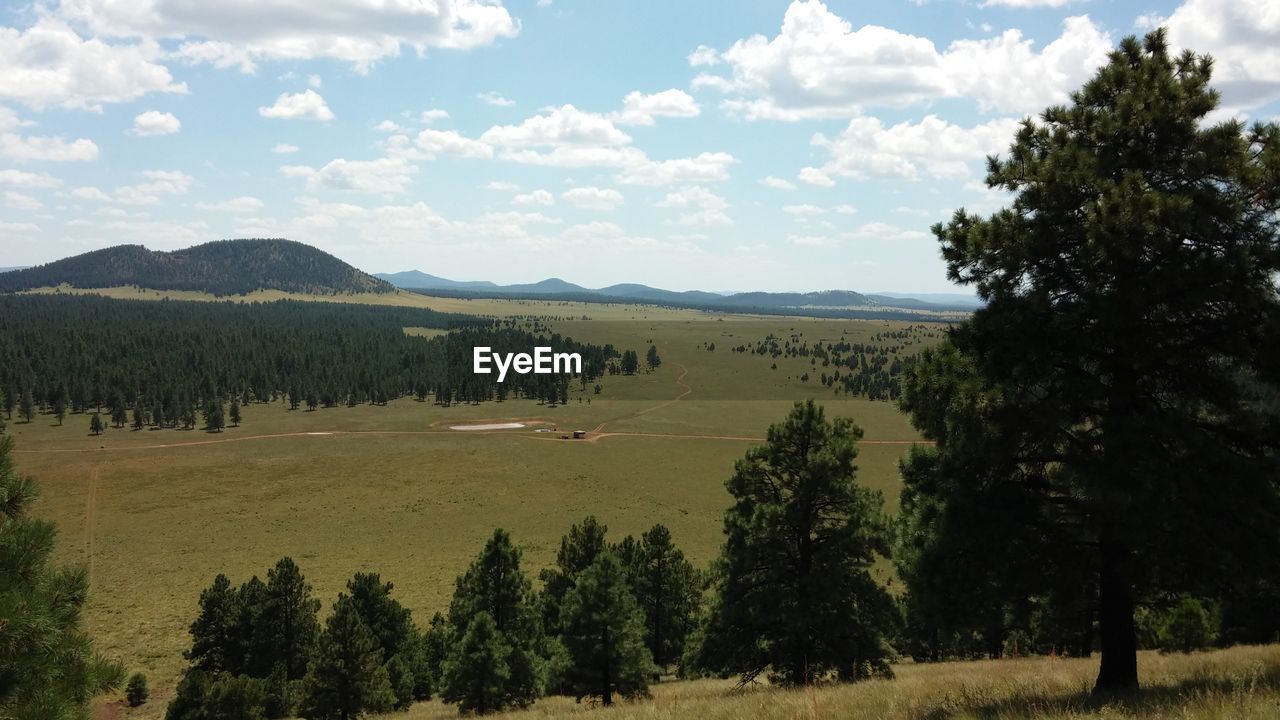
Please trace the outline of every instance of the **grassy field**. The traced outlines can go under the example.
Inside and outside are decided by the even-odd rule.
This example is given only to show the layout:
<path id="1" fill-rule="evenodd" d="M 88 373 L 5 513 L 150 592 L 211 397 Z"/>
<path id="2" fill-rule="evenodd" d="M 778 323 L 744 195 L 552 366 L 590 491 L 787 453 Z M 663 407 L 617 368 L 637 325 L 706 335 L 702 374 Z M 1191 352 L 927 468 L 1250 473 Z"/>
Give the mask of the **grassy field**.
<path id="1" fill-rule="evenodd" d="M 60 428 L 47 416 L 8 426 L 17 443 L 19 469 L 39 479 L 44 493 L 37 511 L 59 524 L 61 561 L 88 563 L 93 578 L 88 625 L 101 650 L 150 676 L 157 701 L 140 710 L 140 717 L 158 717 L 179 675 L 199 592 L 221 571 L 238 583 L 264 571 L 282 555 L 295 557 L 327 608 L 353 572 L 375 570 L 396 584 L 396 594 L 422 622 L 447 605 L 454 581 L 496 525 L 507 529 L 524 549 L 529 572 L 550 564 L 562 533 L 589 513 L 601 517 L 616 540 L 663 522 L 693 561 L 703 566 L 715 556 L 721 540 L 721 516 L 730 499 L 723 487 L 735 460 L 763 438 L 766 426 L 783 418 L 795 399 L 812 396 L 823 400 L 831 414 L 854 417 L 867 431 L 859 462 L 862 481 L 883 491 L 890 511 L 897 503 L 897 460 L 918 437 L 892 403 L 853 399 L 798 379 L 810 367 L 807 360 L 780 357 L 776 371 L 766 357 L 730 353 L 727 346 L 776 334 L 802 334 L 807 339 L 846 337 L 863 341 L 903 323 L 725 315 L 650 307 L 526 301 L 435 299 L 401 292 L 389 295 L 307 299 L 410 304 L 496 317 L 539 318 L 567 336 L 644 352 L 653 341 L 664 361 L 655 372 L 604 378 L 602 394 L 576 389 L 567 406 L 546 407 L 527 400 L 445 408 L 404 398 L 384 406 L 290 411 L 282 403 L 248 405 L 242 426 L 214 435 L 196 431 L 111 429 L 101 437 L 89 437 L 87 416 L 71 414 Z M 449 426 L 498 420 L 527 422 L 526 430 L 461 433 Z M 210 296 L 114 289 L 108 296 L 213 300 Z M 591 430 L 590 442 L 559 440 L 560 433 L 534 433 L 535 427 Z M 276 300 L 280 293 L 262 293 L 251 299 Z M 887 563 L 876 571 L 890 583 Z"/>
<path id="2" fill-rule="evenodd" d="M 567 405 L 552 408 L 524 400 L 445 408 L 404 399 L 386 406 L 290 411 L 281 403 L 244 407 L 244 425 L 220 433 L 114 429 L 90 438 L 86 416 L 72 414 L 60 428 L 47 416 L 8 426 L 17 441 L 19 469 L 35 477 L 44 491 L 37 512 L 59 524 L 61 561 L 88 564 L 93 582 L 87 624 L 100 649 L 150 677 L 154 701 L 126 714 L 140 720 L 160 717 L 181 670 L 199 592 L 221 571 L 237 583 L 264 572 L 282 554 L 295 557 L 327 608 L 354 571 L 380 571 L 421 623 L 447 605 L 453 582 L 496 525 L 511 531 L 532 574 L 552 561 L 561 534 L 590 512 L 608 524 L 614 540 L 663 522 L 693 561 L 702 566 L 714 558 L 721 540 L 721 516 L 730 499 L 722 484 L 744 452 L 801 397 L 818 397 L 832 415 L 851 416 L 866 430 L 858 464 L 861 481 L 883 492 L 889 512 L 897 509 L 897 461 L 918 436 L 892 403 L 849 398 L 799 378 L 812 367 L 806 359 L 754 356 L 728 352 L 729 347 L 774 335 L 866 342 L 905 323 L 741 316 L 639 306 L 434 298 L 398 292 L 392 295 L 301 299 L 401 303 L 496 317 L 542 318 L 555 330 L 577 339 L 645 352 L 652 341 L 664 360 L 654 373 L 605 378 L 601 395 L 576 390 Z M 942 718 L 1073 717 L 1098 711 L 1080 699 L 1097 667 L 1094 662 L 1039 660 L 899 667 L 897 680 L 800 692 L 768 691 L 731 692 L 732 684 L 712 681 L 660 684 L 652 702 L 625 705 L 607 713 L 618 718 L 759 717 Z M 1143 672 L 1150 689 L 1139 704 L 1104 709 L 1102 717 L 1280 717 L 1274 684 L 1280 649 L 1265 648 L 1183 657 L 1143 656 Z M 524 715 L 542 717 L 584 712 L 568 700 L 548 698 Z M 525 421 L 526 429 L 462 433 L 449 426 L 488 421 Z M 209 296 L 116 289 L 105 293 L 116 297 L 214 299 Z M 430 702 L 413 708 L 411 718 L 456 717 L 454 708 Z M 591 430 L 587 442 L 559 440 L 561 431 Z M 894 582 L 886 562 L 875 570 L 886 583 Z"/>
<path id="3" fill-rule="evenodd" d="M 1089 697 L 1097 660 L 1038 658 L 896 666 L 894 679 L 869 681 L 857 684 L 786 690 L 762 687 L 735 690 L 733 681 L 707 680 L 655 685 L 652 699 L 618 704 L 608 710 L 575 703 L 569 698 L 545 698 L 529 710 L 501 715 L 506 720 L 558 717 L 588 717 L 606 720 L 665 720 L 669 719 L 730 720 L 755 717 L 764 720 L 941 720 L 945 718 L 993 720 L 1054 719 L 1247 720 L 1268 720 L 1280 717 L 1280 646 L 1246 647 L 1182 656 L 1143 652 L 1138 660 L 1145 687 L 1137 697 L 1107 702 Z M 456 709 L 435 701 L 414 706 L 404 717 L 408 720 L 440 720 L 457 717 Z"/>

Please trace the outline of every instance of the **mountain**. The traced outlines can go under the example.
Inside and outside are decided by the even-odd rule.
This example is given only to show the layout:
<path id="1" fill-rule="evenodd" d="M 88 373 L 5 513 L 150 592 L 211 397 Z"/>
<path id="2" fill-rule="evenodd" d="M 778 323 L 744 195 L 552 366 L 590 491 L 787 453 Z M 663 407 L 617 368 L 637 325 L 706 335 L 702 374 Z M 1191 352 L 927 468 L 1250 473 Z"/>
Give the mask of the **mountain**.
<path id="1" fill-rule="evenodd" d="M 173 252 L 153 251 L 139 245 L 123 245 L 90 252 L 39 266 L 0 274 L 0 293 L 65 284 L 80 288 L 99 288 L 134 286 L 157 290 L 180 290 L 206 292 L 217 296 L 238 295 L 265 289 L 314 294 L 381 293 L 395 291 L 391 283 L 373 277 L 320 250 L 301 243 L 279 239 L 239 239 L 212 242 Z"/>
<path id="2" fill-rule="evenodd" d="M 480 290 L 497 288 L 497 284 L 487 281 L 455 281 L 439 277 L 415 270 L 395 273 L 375 273 L 374 277 L 383 280 L 401 288 L 428 289 L 467 289 Z"/>
<path id="3" fill-rule="evenodd" d="M 2 273 L 24 269 L 28 266 L 11 266 L 9 267 L 0 267 L 0 273 Z"/>
<path id="4" fill-rule="evenodd" d="M 890 303 L 899 301 L 910 300 L 920 301 L 930 305 L 942 305 L 972 309 L 982 307 L 983 303 L 976 295 L 960 293 L 913 293 L 881 292 L 867 295 L 873 299 L 882 298 Z"/>
<path id="5" fill-rule="evenodd" d="M 702 291 L 671 291 L 634 283 L 617 284 L 597 289 L 588 288 L 556 278 L 529 284 L 499 285 L 489 282 L 459 282 L 417 271 L 376 275 L 404 289 L 455 293 L 462 296 L 481 297 L 517 296 L 527 298 L 603 302 L 639 302 L 728 311 L 778 312 L 799 310 L 814 311 L 880 311 L 965 312 L 977 306 L 972 300 L 968 303 L 933 302 L 911 297 L 896 297 L 887 293 L 872 295 L 843 290 L 797 293 L 744 292 L 725 294 Z M 967 296 L 955 295 L 961 300 Z"/>

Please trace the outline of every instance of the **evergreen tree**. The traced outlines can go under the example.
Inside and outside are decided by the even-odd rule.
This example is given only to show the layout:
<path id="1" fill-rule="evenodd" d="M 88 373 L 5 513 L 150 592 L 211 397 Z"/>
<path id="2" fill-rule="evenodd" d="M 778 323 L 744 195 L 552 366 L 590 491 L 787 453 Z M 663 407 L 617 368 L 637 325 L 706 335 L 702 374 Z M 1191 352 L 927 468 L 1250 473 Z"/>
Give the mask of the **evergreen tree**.
<path id="1" fill-rule="evenodd" d="M 234 428 L 235 427 L 239 427 L 241 420 L 241 415 L 240 404 L 238 400 L 233 399 L 230 405 L 229 412 L 229 418 Z"/>
<path id="2" fill-rule="evenodd" d="M 0 652 L 0 718 L 76 718 L 86 720 L 91 716 L 90 703 L 96 694 L 118 687 L 124 679 L 124 669 L 97 656 L 81 625 L 81 612 L 88 594 L 88 578 L 83 570 L 59 569 L 50 564 L 56 533 L 52 525 L 27 515 L 38 491 L 32 479 L 19 475 L 12 463 L 13 440 L 0 436 L 0 569 Z"/>
<path id="3" fill-rule="evenodd" d="M 140 403 L 136 403 L 132 412 L 132 429 L 136 431 L 142 430 L 146 425 L 145 411 Z"/>
<path id="4" fill-rule="evenodd" d="M 211 432 L 221 432 L 225 426 L 225 419 L 223 405 L 221 401 L 217 400 L 209 400 L 205 405 L 203 412 L 203 417 L 206 431 Z"/>
<path id="5" fill-rule="evenodd" d="M 1280 206 L 1280 128 L 1273 124 L 1244 129 L 1238 121 L 1208 123 L 1219 97 L 1209 86 L 1212 62 L 1191 52 L 1171 57 L 1163 30 L 1127 39 L 1067 106 L 1048 108 L 1038 120 L 1026 120 L 1006 158 L 989 161 L 988 185 L 1014 194 L 1011 207 L 984 219 L 959 210 L 948 224 L 935 226 L 952 281 L 975 285 L 985 305 L 906 375 L 903 404 L 925 436 L 937 442 L 940 501 L 959 526 L 960 509 L 984 503 L 1025 511 L 991 514 L 998 531 L 1041 547 L 1074 548 L 1077 552 L 1048 552 L 1040 562 L 1039 577 L 1093 589 L 1102 657 L 1095 692 L 1131 691 L 1138 687 L 1135 609 L 1157 595 L 1246 585 L 1265 573 L 1275 578 L 1280 512 L 1280 418 L 1264 401 L 1280 384 L 1280 366 L 1272 360 L 1280 338 L 1280 303 L 1274 283 L 1280 264 L 1275 218 Z M 1007 542 L 965 562 L 972 566 L 1015 566 L 1028 555 L 1022 542 Z M 1053 592 L 1028 573 L 1007 586 L 1006 601 L 1020 602 Z"/>
<path id="6" fill-rule="evenodd" d="M 627 350 L 622 354 L 621 365 L 621 369 L 624 374 L 631 375 L 637 372 L 639 365 L 637 353 L 633 350 Z"/>
<path id="7" fill-rule="evenodd" d="M 90 433 L 95 436 L 101 435 L 104 430 L 104 426 L 98 413 L 94 413 L 91 417 L 90 424 Z"/>
<path id="8" fill-rule="evenodd" d="M 381 658 L 388 671 L 399 708 L 407 707 L 416 699 L 430 699 L 430 681 L 424 663 L 422 639 L 412 620 L 410 612 L 389 595 L 394 586 L 390 582 L 382 583 L 377 573 L 358 573 L 346 584 L 351 600 L 362 620 L 378 640 L 381 651 Z M 420 683 L 417 675 L 423 676 Z"/>
<path id="9" fill-rule="evenodd" d="M 555 567 L 541 570 L 539 576 L 543 586 L 541 601 L 544 627 L 548 633 L 556 634 L 558 626 L 562 599 L 573 586 L 576 576 L 592 564 L 598 554 L 606 548 L 607 526 L 602 524 L 593 516 L 588 516 L 579 524 L 575 524 L 562 539 L 557 554 Z"/>
<path id="10" fill-rule="evenodd" d="M 7 419 L 12 419 L 12 415 L 18 400 L 18 396 L 16 391 L 12 385 L 7 392 L 0 392 L 0 406 L 2 406 Z"/>
<path id="11" fill-rule="evenodd" d="M 644 533 L 631 552 L 619 548 L 618 555 L 628 573 L 631 589 L 644 616 L 645 642 L 659 668 L 663 668 L 680 659 L 684 650 L 685 639 L 692 630 L 701 601 L 701 575 L 672 542 L 669 530 L 659 523 Z"/>
<path id="12" fill-rule="evenodd" d="M 650 345 L 646 354 L 646 363 L 651 371 L 656 368 L 662 363 L 657 350 L 656 345 Z"/>
<path id="13" fill-rule="evenodd" d="M 66 401 L 59 397 L 54 401 L 52 409 L 53 414 L 59 426 L 62 426 L 67 413 Z"/>
<path id="14" fill-rule="evenodd" d="M 570 689 L 577 698 L 598 697 L 604 706 L 611 705 L 615 694 L 628 698 L 647 694 L 649 677 L 657 672 L 644 641 L 644 617 L 631 593 L 626 574 L 614 553 L 606 550 L 598 555 L 591 565 L 579 575 L 573 588 L 568 591 L 561 607 L 562 640 L 571 661 L 567 677 Z"/>
<path id="15" fill-rule="evenodd" d="M 504 659 L 507 668 L 500 704 L 490 709 L 527 706 L 542 694 L 542 671 L 539 653 L 542 637 L 535 599 L 530 582 L 520 567 L 521 553 L 504 530 L 496 529 L 480 554 L 464 574 L 457 579 L 455 592 L 449 608 L 449 623 L 455 631 L 450 646 L 450 658 L 465 651 L 462 636 L 472 624 L 472 619 L 482 612 L 488 615 L 507 653 Z M 446 677 L 445 686 L 451 685 Z"/>
<path id="16" fill-rule="evenodd" d="M 263 676 L 278 662 L 283 663 L 290 680 L 300 678 L 307 672 L 307 660 L 319 629 L 316 617 L 321 602 L 311 596 L 311 587 L 306 581 L 297 565 L 288 557 L 284 557 L 268 572 L 264 595 L 259 616 L 255 621 L 255 663 L 266 670 L 256 675 Z M 348 598 L 345 604 L 355 607 Z"/>
<path id="17" fill-rule="evenodd" d="M 749 679 L 771 668 L 775 681 L 791 685 L 806 684 L 835 669 L 843 680 L 890 673 L 886 659 L 890 651 L 882 634 L 890 628 L 895 611 L 891 597 L 869 574 L 877 555 L 888 554 L 888 536 L 878 493 L 855 483 L 856 442 L 863 432 L 848 419 L 827 420 L 823 409 L 810 400 L 796 403 L 786 420 L 769 428 L 766 443 L 747 452 L 726 484 L 735 501 L 724 517 L 726 540 L 715 568 L 716 594 L 704 633 L 700 663 L 712 670 L 737 672 Z"/>
<path id="18" fill-rule="evenodd" d="M 130 707 L 138 707 L 146 703 L 149 698 L 149 691 L 145 674 L 139 673 L 135 673 L 129 679 L 126 686 L 126 698 L 127 702 Z"/>
<path id="19" fill-rule="evenodd" d="M 34 403 L 29 389 L 23 392 L 20 403 L 20 415 L 23 420 L 28 423 L 32 422 L 34 415 Z"/>
<path id="20" fill-rule="evenodd" d="M 428 690 L 428 694 L 442 688 L 442 670 L 448 655 L 452 632 L 446 620 L 442 614 L 438 612 L 432 616 L 428 629 L 423 635 L 423 667 Z M 419 683 L 424 678 L 418 678 Z"/>
<path id="21" fill-rule="evenodd" d="M 507 661 L 512 652 L 488 612 L 481 610 L 472 617 L 443 667 L 442 672 L 444 684 L 441 695 L 446 702 L 458 704 L 460 712 L 481 715 L 505 709 L 508 705 L 511 671 Z"/>
<path id="22" fill-rule="evenodd" d="M 192 647 L 184 654 L 194 669 L 210 673 L 225 672 L 238 674 L 244 671 L 242 663 L 248 641 L 241 623 L 242 606 L 236 589 L 232 587 L 226 575 L 218 574 L 210 586 L 201 592 L 199 600 L 199 613 L 188 629 L 192 638 Z"/>
<path id="23" fill-rule="evenodd" d="M 366 712 L 387 712 L 395 706 L 395 698 L 387 672 L 381 661 L 381 649 L 375 636 L 360 618 L 357 608 L 348 596 L 340 594 L 323 632 L 319 635 L 305 679 L 302 716 L 311 720 L 352 720 Z"/>

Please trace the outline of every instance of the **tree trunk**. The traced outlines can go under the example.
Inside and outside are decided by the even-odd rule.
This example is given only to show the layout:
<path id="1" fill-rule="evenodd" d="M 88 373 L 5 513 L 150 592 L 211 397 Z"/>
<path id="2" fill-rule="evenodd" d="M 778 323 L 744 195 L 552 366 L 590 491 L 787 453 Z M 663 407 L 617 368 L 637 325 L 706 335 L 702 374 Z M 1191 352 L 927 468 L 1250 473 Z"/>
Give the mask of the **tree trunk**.
<path id="1" fill-rule="evenodd" d="M 1099 595 L 1100 615 L 1099 632 L 1101 663 L 1093 691 L 1095 695 L 1136 692 L 1139 688 L 1136 656 L 1137 652 L 1136 627 L 1134 617 L 1135 604 L 1133 590 L 1127 570 L 1127 551 L 1109 528 L 1104 528 L 1100 538 L 1100 578 Z"/>

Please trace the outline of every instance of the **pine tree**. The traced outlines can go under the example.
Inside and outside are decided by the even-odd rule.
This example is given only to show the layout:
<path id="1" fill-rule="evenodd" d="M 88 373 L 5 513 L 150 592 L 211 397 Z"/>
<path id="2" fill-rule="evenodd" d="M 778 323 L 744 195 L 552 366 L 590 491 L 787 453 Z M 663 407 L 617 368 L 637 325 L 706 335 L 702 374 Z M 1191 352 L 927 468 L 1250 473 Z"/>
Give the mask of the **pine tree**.
<path id="1" fill-rule="evenodd" d="M 562 640 L 571 661 L 567 679 L 571 691 L 577 698 L 598 697 L 604 706 L 612 705 L 615 694 L 628 698 L 647 694 L 649 677 L 657 673 L 650 653 L 644 642 L 644 618 L 631 593 L 626 574 L 614 553 L 606 550 L 598 555 L 592 565 L 578 575 L 575 585 L 565 596 L 561 609 Z"/>
<path id="2" fill-rule="evenodd" d="M 135 673 L 130 677 L 126 686 L 126 698 L 127 702 L 130 707 L 138 707 L 146 703 L 149 698 L 149 691 L 145 674 L 139 673 Z"/>
<path id="3" fill-rule="evenodd" d="M 701 575 L 672 542 L 669 530 L 659 523 L 644 533 L 631 552 L 619 550 L 618 555 L 628 573 L 631 589 L 644 616 L 645 641 L 657 665 L 662 668 L 680 659 L 683 653 L 686 638 L 693 628 L 701 601 Z"/>
<path id="4" fill-rule="evenodd" d="M 134 405 L 132 413 L 132 429 L 136 431 L 142 430 L 146 425 L 145 411 L 140 402 Z"/>
<path id="5" fill-rule="evenodd" d="M 433 615 L 427 630 L 423 635 L 423 667 L 427 683 L 428 693 L 442 690 L 442 670 L 448 656 L 451 639 L 452 631 L 443 615 L 438 612 Z M 418 678 L 419 682 L 424 678 Z"/>
<path id="6" fill-rule="evenodd" d="M 34 404 L 30 389 L 23 391 L 20 403 L 20 415 L 23 420 L 28 423 L 32 422 L 34 415 Z"/>
<path id="7" fill-rule="evenodd" d="M 59 426 L 62 426 L 67 414 L 67 410 L 66 401 L 60 397 L 55 400 L 52 408 L 53 414 Z"/>
<path id="8" fill-rule="evenodd" d="M 211 673 L 224 672 L 235 674 L 243 673 L 242 660 L 248 639 L 241 630 L 240 620 L 242 609 L 237 591 L 232 587 L 226 575 L 218 574 L 209 588 L 202 591 L 199 600 L 199 613 L 188 629 L 192 638 L 192 647 L 184 654 L 194 669 Z"/>
<path id="9" fill-rule="evenodd" d="M 307 672 L 307 661 L 319 629 L 316 616 L 321 602 L 311 596 L 311 588 L 298 567 L 290 557 L 283 557 L 268 573 L 260 612 L 256 622 L 258 630 L 255 640 L 255 662 L 263 669 L 257 676 L 265 676 L 277 662 L 284 664 L 290 681 L 301 677 Z M 348 597 L 346 603 L 355 612 L 354 605 Z"/>
<path id="10" fill-rule="evenodd" d="M 1275 218 L 1280 208 L 1280 126 L 1208 121 L 1220 98 L 1210 87 L 1212 62 L 1189 51 L 1171 57 L 1163 30 L 1140 39 L 1128 37 L 1067 105 L 1050 108 L 1020 129 L 1007 157 L 990 159 L 987 185 L 1013 194 L 1011 207 L 984 218 L 961 211 L 935 229 L 952 281 L 974 285 L 986 304 L 907 374 L 903 406 L 939 450 L 939 497 L 950 516 L 953 500 L 973 508 L 985 502 L 1024 510 L 992 518 L 1009 537 L 1052 537 L 1035 545 L 1081 549 L 1047 554 L 1035 573 L 1014 577 L 1004 598 L 1013 603 L 1045 593 L 1050 579 L 1095 588 L 1101 659 L 1095 693 L 1138 689 L 1135 607 L 1153 596 L 1241 587 L 1274 570 L 1278 554 L 1280 425 L 1264 400 L 1280 383 L 1280 365 L 1274 362 L 1280 305 L 1275 286 L 1280 260 Z M 1021 543 L 1008 542 L 970 560 L 977 578 L 1027 557 Z"/>
<path id="11" fill-rule="evenodd" d="M 56 568 L 50 564 L 56 533 L 52 524 L 29 517 L 28 512 L 38 493 L 34 481 L 19 475 L 12 463 L 13 440 L 0 436 L 0 544 L 5 560 L 0 565 L 0 607 L 4 607 L 2 681 L 0 685 L 0 718 L 77 718 L 85 720 L 91 716 L 90 703 L 96 694 L 118 687 L 124 679 L 124 669 L 97 656 L 81 625 L 81 614 L 89 588 L 84 570 Z"/>
<path id="12" fill-rule="evenodd" d="M 646 354 L 646 362 L 650 370 L 655 369 L 662 363 L 657 350 L 656 345 L 650 345 Z"/>
<path id="13" fill-rule="evenodd" d="M 576 576 L 592 564 L 598 554 L 606 548 L 607 526 L 603 525 L 593 516 L 588 516 L 579 524 L 575 524 L 562 539 L 557 554 L 555 567 L 542 570 L 539 575 L 543 585 L 541 600 L 543 611 L 543 626 L 548 633 L 555 634 L 558 627 L 561 603 L 564 596 L 573 586 Z"/>
<path id="14" fill-rule="evenodd" d="M 460 712 L 481 715 L 505 709 L 508 705 L 508 689 L 511 683 L 511 671 L 507 662 L 512 650 L 504 641 L 492 617 L 483 610 L 473 616 L 442 669 L 444 686 L 441 695 L 446 702 L 458 704 Z"/>
<path id="15" fill-rule="evenodd" d="M 378 640 L 381 651 L 381 658 L 389 673 L 398 708 L 408 707 L 415 699 L 430 699 L 430 682 L 424 663 L 422 639 L 412 620 L 410 612 L 389 595 L 394 586 L 389 582 L 383 583 L 377 573 L 358 573 L 346 584 L 351 600 L 362 620 Z M 420 683 L 416 675 L 423 675 Z"/>
<path id="16" fill-rule="evenodd" d="M 462 636 L 479 612 L 488 614 L 502 643 L 508 650 L 504 661 L 507 667 L 500 704 L 491 709 L 528 706 L 542 693 L 542 671 L 539 653 L 542 637 L 535 598 L 528 578 L 520 568 L 521 554 L 504 530 L 497 529 L 480 554 L 464 574 L 457 579 L 455 592 L 449 608 L 449 623 L 455 631 L 450 646 L 450 656 L 463 651 Z"/>
<path id="17" fill-rule="evenodd" d="M 319 635 L 305 680 L 302 715 L 309 720 L 352 720 L 366 712 L 387 712 L 395 706 L 395 698 L 387 672 L 381 661 L 381 650 L 374 635 L 361 619 L 355 606 L 346 594 L 340 594 L 323 632 Z"/>
<path id="18" fill-rule="evenodd" d="M 98 413 L 95 412 L 91 417 L 90 424 L 90 433 L 95 436 L 101 435 L 104 430 L 104 426 Z"/>
<path id="19" fill-rule="evenodd" d="M 235 427 L 239 427 L 241 420 L 241 413 L 239 401 L 233 399 L 229 409 L 229 418 L 234 428 Z"/>
<path id="20" fill-rule="evenodd" d="M 220 400 L 209 400 L 205 405 L 203 412 L 203 417 L 206 431 L 211 432 L 221 432 L 225 426 L 225 419 L 223 405 Z"/>
<path id="21" fill-rule="evenodd" d="M 769 428 L 766 443 L 747 452 L 725 485 L 735 500 L 724 519 L 726 541 L 714 568 L 716 589 L 701 647 L 701 664 L 712 670 L 741 673 L 746 680 L 771 668 L 775 681 L 790 685 L 805 684 L 833 669 L 844 679 L 856 679 L 873 673 L 888 674 L 888 646 L 882 634 L 890 628 L 895 611 L 891 597 L 869 574 L 876 557 L 888 554 L 888 538 L 879 493 L 856 484 L 854 460 L 861 430 L 846 418 L 828 421 L 822 408 L 810 400 L 796 403 L 786 420 Z"/>

